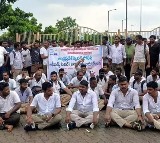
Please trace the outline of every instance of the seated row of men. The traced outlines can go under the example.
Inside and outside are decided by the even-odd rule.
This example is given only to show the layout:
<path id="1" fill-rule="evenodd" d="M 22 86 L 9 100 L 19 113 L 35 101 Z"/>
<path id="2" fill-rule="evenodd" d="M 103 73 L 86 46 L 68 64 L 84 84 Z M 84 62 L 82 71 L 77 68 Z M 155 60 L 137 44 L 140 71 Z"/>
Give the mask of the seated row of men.
<path id="1" fill-rule="evenodd" d="M 125 127 L 132 128 L 136 130 L 140 131 L 146 127 L 160 129 L 160 93 L 157 89 L 159 85 L 154 81 L 147 83 L 147 92 L 143 98 L 143 113 L 142 113 L 140 104 L 139 99 L 138 92 L 134 89 L 130 87 L 126 77 L 120 76 L 118 83 L 118 88 L 112 91 L 107 104 L 105 119 L 105 125 L 106 127 L 116 124 L 121 127 Z M 62 117 L 60 114 L 61 110 L 61 104 L 60 95 L 53 91 L 53 85 L 49 82 L 44 82 L 42 85 L 43 92 L 36 95 L 28 106 L 27 109 L 27 115 L 26 119 L 27 123 L 24 128 L 26 131 L 35 130 L 41 130 L 50 127 L 54 126 L 58 127 Z M 93 129 L 98 123 L 99 118 L 99 114 L 98 101 L 97 96 L 95 92 L 89 89 L 89 84 L 86 80 L 82 80 L 79 85 L 78 91 L 74 92 L 72 96 L 68 106 L 66 109 L 66 117 L 67 129 L 70 130 L 76 127 L 80 127 L 84 125 L 88 126 Z M 19 110 L 21 106 L 21 101 L 18 95 L 15 91 L 10 91 L 8 83 L 2 82 L 0 85 L 0 129 L 8 129 L 8 131 L 11 131 L 15 125 L 19 122 L 20 118 Z M 32 114 L 35 108 L 37 110 L 37 114 Z"/>

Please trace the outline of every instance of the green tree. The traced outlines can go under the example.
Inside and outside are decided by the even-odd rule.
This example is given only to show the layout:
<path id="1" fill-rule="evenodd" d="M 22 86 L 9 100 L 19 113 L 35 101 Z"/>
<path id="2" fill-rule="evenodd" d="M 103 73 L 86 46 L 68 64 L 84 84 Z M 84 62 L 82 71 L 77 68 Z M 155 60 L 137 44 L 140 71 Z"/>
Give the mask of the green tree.
<path id="1" fill-rule="evenodd" d="M 50 25 L 51 26 L 45 27 L 45 29 L 43 33 L 46 34 L 57 34 L 58 33 L 58 29 L 57 28 Z"/>
<path id="2" fill-rule="evenodd" d="M 58 32 L 62 31 L 68 28 L 72 28 L 77 26 L 76 19 L 72 19 L 71 17 L 66 17 L 61 20 L 57 20 L 56 26 L 58 30 Z"/>

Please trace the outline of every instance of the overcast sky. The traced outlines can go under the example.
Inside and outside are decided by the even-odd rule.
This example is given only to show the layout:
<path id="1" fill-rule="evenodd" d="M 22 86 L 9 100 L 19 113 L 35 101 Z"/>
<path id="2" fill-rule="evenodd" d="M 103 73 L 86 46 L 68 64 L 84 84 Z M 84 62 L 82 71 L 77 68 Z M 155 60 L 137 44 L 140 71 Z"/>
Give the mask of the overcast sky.
<path id="1" fill-rule="evenodd" d="M 57 20 L 61 20 L 64 17 L 71 16 L 71 17 L 76 19 L 78 24 L 81 26 L 89 27 L 94 29 L 100 32 L 107 30 L 108 25 L 107 27 L 108 16 L 107 11 L 113 9 L 118 9 L 115 11 L 111 11 L 110 14 L 110 31 L 117 31 L 117 29 L 122 29 L 122 19 L 125 19 L 125 4 L 126 0 L 18 0 L 14 5 L 14 7 L 19 7 L 23 10 L 27 12 L 32 12 L 39 22 L 43 24 L 43 27 L 47 26 L 52 25 L 54 26 Z M 160 7 L 160 0 L 142 0 L 142 26 L 142 30 L 151 30 L 156 27 L 160 26 L 160 20 L 159 16 L 160 10 L 159 5 Z M 139 30 L 140 20 L 140 2 L 141 0 L 128 0 L 128 30 L 131 30 L 131 25 L 135 26 L 132 26 L 132 30 Z M 124 24 L 125 26 L 125 21 Z"/>

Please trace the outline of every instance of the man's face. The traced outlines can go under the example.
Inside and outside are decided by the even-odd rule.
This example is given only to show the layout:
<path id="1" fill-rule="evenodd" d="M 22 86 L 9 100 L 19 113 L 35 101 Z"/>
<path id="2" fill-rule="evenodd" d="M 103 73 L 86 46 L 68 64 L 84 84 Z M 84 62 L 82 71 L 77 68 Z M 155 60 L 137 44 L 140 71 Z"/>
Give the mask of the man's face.
<path id="1" fill-rule="evenodd" d="M 60 71 L 59 74 L 59 75 L 63 76 L 64 75 L 64 71 Z"/>
<path id="2" fill-rule="evenodd" d="M 158 90 L 156 90 L 150 87 L 147 87 L 147 90 L 148 94 L 154 97 L 154 93 Z"/>
<path id="3" fill-rule="evenodd" d="M 104 72 L 100 72 L 99 75 L 100 77 L 104 77 Z"/>
<path id="4" fill-rule="evenodd" d="M 151 44 L 155 43 L 155 39 L 154 38 L 150 38 L 150 42 Z"/>
<path id="5" fill-rule="evenodd" d="M 79 48 L 81 47 L 81 43 L 77 43 L 76 45 L 78 49 Z"/>
<path id="6" fill-rule="evenodd" d="M 9 75 L 7 73 L 3 73 L 3 78 L 4 80 L 8 80 L 9 79 Z"/>
<path id="7" fill-rule="evenodd" d="M 38 80 L 40 80 L 42 76 L 42 73 L 41 72 L 37 72 L 35 75 L 35 79 Z"/>
<path id="8" fill-rule="evenodd" d="M 49 47 L 49 42 L 47 41 L 44 42 L 44 47 L 47 48 Z"/>
<path id="9" fill-rule="evenodd" d="M 93 88 L 97 87 L 97 82 L 98 81 L 94 80 L 90 82 L 90 87 Z"/>
<path id="10" fill-rule="evenodd" d="M 51 79 L 52 81 L 56 81 L 57 80 L 57 76 L 58 75 L 55 74 L 51 75 Z"/>
<path id="11" fill-rule="evenodd" d="M 126 81 L 122 82 L 120 82 L 119 85 L 120 89 L 122 92 L 126 92 L 128 89 L 128 82 Z"/>
<path id="12" fill-rule="evenodd" d="M 117 36 L 114 41 L 115 44 L 117 44 L 121 41 L 120 40 Z"/>
<path id="13" fill-rule="evenodd" d="M 127 45 L 131 45 L 132 43 L 132 41 L 131 40 L 127 40 L 126 43 Z"/>
<path id="14" fill-rule="evenodd" d="M 152 70 L 151 73 L 152 76 L 156 76 L 157 74 L 158 73 L 154 70 Z"/>
<path id="15" fill-rule="evenodd" d="M 142 43 L 142 39 L 139 39 L 137 36 L 135 39 L 137 44 L 141 44 Z"/>
<path id="16" fill-rule="evenodd" d="M 139 74 L 135 74 L 134 77 L 135 80 L 139 80 L 141 77 Z"/>
<path id="17" fill-rule="evenodd" d="M 121 71 L 117 70 L 115 70 L 115 74 L 118 76 L 120 76 L 121 75 Z"/>
<path id="18" fill-rule="evenodd" d="M 108 71 L 108 67 L 107 66 L 103 66 L 103 68 L 105 72 Z"/>
<path id="19" fill-rule="evenodd" d="M 2 92 L 3 96 L 7 97 L 10 93 L 9 85 L 7 88 L 6 86 Z"/>
<path id="20" fill-rule="evenodd" d="M 78 76 L 77 74 L 77 78 L 80 82 L 81 81 L 83 77 L 83 73 L 81 72 L 79 72 Z"/>
<path id="21" fill-rule="evenodd" d="M 56 42 L 52 42 L 52 46 L 55 47 L 57 47 L 57 43 Z"/>
<path id="22" fill-rule="evenodd" d="M 52 96 L 53 94 L 53 88 L 51 87 L 49 88 L 47 88 L 47 90 L 45 92 L 47 96 Z"/>
<path id="23" fill-rule="evenodd" d="M 40 46 L 39 43 L 34 42 L 36 43 L 33 45 L 37 48 Z"/>
<path id="24" fill-rule="evenodd" d="M 26 49 L 27 47 L 26 48 L 27 44 L 22 44 L 21 48 Z"/>
<path id="25" fill-rule="evenodd" d="M 115 82 L 110 78 L 109 77 L 108 84 L 114 84 Z"/>
<path id="26" fill-rule="evenodd" d="M 84 74 L 86 72 L 87 68 L 85 67 L 81 67 L 81 70 Z"/>
<path id="27" fill-rule="evenodd" d="M 79 90 L 82 95 L 86 94 L 88 89 L 89 88 L 83 85 L 79 85 Z"/>
<path id="28" fill-rule="evenodd" d="M 2 42 L 2 47 L 7 48 L 8 46 L 8 42 Z"/>
<path id="29" fill-rule="evenodd" d="M 27 75 L 27 71 L 23 70 L 22 73 L 22 75 L 26 76 Z"/>
<path id="30" fill-rule="evenodd" d="M 20 85 L 21 89 L 25 90 L 26 88 L 27 90 L 28 84 L 29 83 L 23 83 Z"/>
<path id="31" fill-rule="evenodd" d="M 60 41 L 59 44 L 60 47 L 63 47 L 64 45 L 64 43 Z"/>

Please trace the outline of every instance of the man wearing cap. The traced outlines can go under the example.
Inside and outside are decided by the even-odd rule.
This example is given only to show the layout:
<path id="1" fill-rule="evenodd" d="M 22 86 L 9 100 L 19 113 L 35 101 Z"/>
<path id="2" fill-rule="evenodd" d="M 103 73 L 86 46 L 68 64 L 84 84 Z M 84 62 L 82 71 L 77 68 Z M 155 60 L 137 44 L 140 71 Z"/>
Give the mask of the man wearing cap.
<path id="1" fill-rule="evenodd" d="M 125 75 L 127 78 L 129 82 L 130 77 L 131 65 L 132 55 L 133 57 L 135 47 L 134 46 L 132 43 L 132 39 L 129 37 L 127 37 L 126 40 L 125 50 L 126 52 L 126 64 L 124 68 L 125 70 Z"/>

